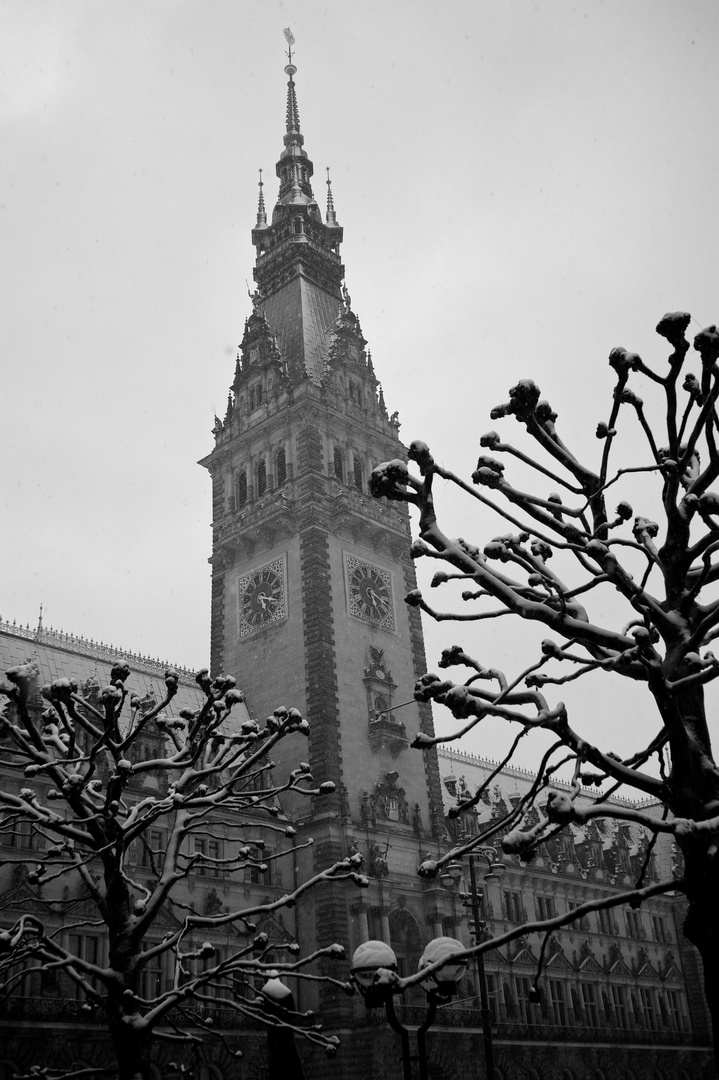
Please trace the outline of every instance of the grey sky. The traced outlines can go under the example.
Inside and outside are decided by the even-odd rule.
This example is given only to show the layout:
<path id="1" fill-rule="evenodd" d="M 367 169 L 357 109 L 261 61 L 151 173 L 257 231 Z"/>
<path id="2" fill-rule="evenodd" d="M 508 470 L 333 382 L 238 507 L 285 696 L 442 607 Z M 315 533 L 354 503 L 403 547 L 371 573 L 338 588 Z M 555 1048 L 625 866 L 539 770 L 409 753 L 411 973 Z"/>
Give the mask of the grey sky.
<path id="1" fill-rule="evenodd" d="M 585 2 L 252 2 L 6 1 L 0 5 L 0 189 L 3 505 L 0 614 L 34 624 L 42 601 L 47 624 L 192 666 L 208 662 L 210 515 L 209 479 L 194 462 L 211 449 L 213 414 L 223 414 L 245 316 L 254 254 L 249 240 L 257 205 L 257 167 L 264 167 L 268 205 L 277 195 L 273 168 L 282 147 L 286 87 L 283 26 L 295 32 L 299 111 L 321 205 L 325 166 L 330 164 L 349 288 L 391 410 L 399 409 L 404 440 L 424 437 L 442 460 L 469 475 L 492 407 L 519 377 L 533 376 L 558 410 L 563 433 L 574 439 L 586 422 L 588 447 L 612 389 L 605 356 L 618 343 L 663 360 L 653 326 L 666 309 L 689 309 L 701 325 L 718 321 L 717 252 L 719 149 L 717 131 L 719 10 L 713 0 Z M 450 528 L 480 543 L 490 537 L 448 508 Z M 430 652 L 460 636 L 444 629 L 430 635 Z"/>

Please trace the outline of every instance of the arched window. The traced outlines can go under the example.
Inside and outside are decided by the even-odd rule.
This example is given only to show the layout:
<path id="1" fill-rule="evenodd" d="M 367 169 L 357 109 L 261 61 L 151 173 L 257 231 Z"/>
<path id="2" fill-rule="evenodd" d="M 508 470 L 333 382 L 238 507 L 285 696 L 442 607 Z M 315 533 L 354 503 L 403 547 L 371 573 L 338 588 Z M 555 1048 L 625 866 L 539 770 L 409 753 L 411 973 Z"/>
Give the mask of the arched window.
<path id="1" fill-rule="evenodd" d="M 334 475 L 340 482 L 344 482 L 344 468 L 343 455 L 341 450 L 339 447 L 335 447 L 333 460 L 334 464 Z"/>
<path id="2" fill-rule="evenodd" d="M 258 464 L 257 473 L 257 489 L 258 497 L 261 497 L 265 492 L 267 488 L 267 472 L 266 463 L 263 458 Z"/>
<path id="3" fill-rule="evenodd" d="M 237 477 L 236 486 L 236 504 L 238 507 L 246 504 L 248 497 L 248 487 L 246 470 L 243 468 Z"/>
<path id="4" fill-rule="evenodd" d="M 362 475 L 362 467 L 358 455 L 354 454 L 353 457 L 353 472 L 354 484 L 360 492 L 363 490 Z"/>
<path id="5" fill-rule="evenodd" d="M 282 486 L 285 482 L 287 477 L 286 456 L 285 448 L 281 447 L 277 452 L 276 459 L 276 468 L 277 482 L 278 486 Z"/>

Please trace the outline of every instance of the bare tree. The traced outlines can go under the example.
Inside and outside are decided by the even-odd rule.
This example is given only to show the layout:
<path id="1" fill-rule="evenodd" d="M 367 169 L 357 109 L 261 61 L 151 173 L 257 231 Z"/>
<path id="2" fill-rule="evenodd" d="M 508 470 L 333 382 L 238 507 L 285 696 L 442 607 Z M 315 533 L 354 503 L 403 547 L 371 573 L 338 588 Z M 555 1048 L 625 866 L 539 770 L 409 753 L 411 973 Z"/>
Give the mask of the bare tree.
<path id="1" fill-rule="evenodd" d="M 151 1037 L 194 1044 L 213 1023 L 208 1008 L 221 993 L 223 1006 L 245 1017 L 290 1028 L 334 1054 L 338 1039 L 324 1034 L 312 1013 L 264 1009 L 256 988 L 271 975 L 329 982 L 350 993 L 349 984 L 306 970 L 319 957 L 342 957 L 338 944 L 301 958 L 293 940 L 273 941 L 256 923 L 294 906 L 307 889 L 342 878 L 366 886 L 359 856 L 329 866 L 277 900 L 230 910 L 220 904 L 202 914 L 194 911 L 181 887 L 193 870 L 224 877 L 267 871 L 266 843 L 256 837 L 260 828 L 285 847 L 268 858 L 293 858 L 299 848 L 293 827 L 281 818 L 278 798 L 286 794 L 316 798 L 334 790 L 331 783 L 314 784 L 308 764 L 299 764 L 281 783 L 273 780 L 271 753 L 278 742 L 293 734 L 307 735 L 310 727 L 297 710 L 277 709 L 262 728 L 254 719 L 234 722 L 230 711 L 244 700 L 233 678 L 198 673 L 198 706 L 171 720 L 164 713 L 178 690 L 178 674 L 170 669 L 165 676 L 166 697 L 159 704 L 127 692 L 128 664 L 114 664 L 109 685 L 85 696 L 65 677 L 41 688 L 45 708 L 36 702 L 38 669 L 30 662 L 9 670 L 0 691 L 10 700 L 0 726 L 0 765 L 5 778 L 19 773 L 26 785 L 13 795 L 6 781 L 0 791 L 0 831 L 7 833 L 22 828 L 34 835 L 36 852 L 17 853 L 16 862 L 33 860 L 27 878 L 48 918 L 0 905 L 0 970 L 5 996 L 20 990 L 36 972 L 61 973 L 81 990 L 87 1010 L 99 1010 L 108 1026 L 121 1080 L 147 1078 Z M 107 963 L 95 962 L 68 947 L 68 929 L 77 932 L 97 927 L 109 940 Z M 174 973 L 165 989 L 149 988 L 146 973 L 162 959 Z M 208 938 L 219 928 L 236 932 L 237 947 L 221 956 Z M 171 905 L 177 929 L 168 931 L 160 916 Z M 93 914 L 75 915 L 79 890 Z M 64 907 L 70 922 L 59 928 L 53 912 Z"/>
<path id="2" fill-rule="evenodd" d="M 371 494 L 409 503 L 418 508 L 420 539 L 411 547 L 414 558 L 431 557 L 445 565 L 432 580 L 433 587 L 459 577 L 473 586 L 462 594 L 472 612 L 438 612 L 417 590 L 406 599 L 436 619 L 491 620 L 510 614 L 551 632 L 521 672 L 509 676 L 468 656 L 459 646 L 444 652 L 440 667 L 465 666 L 472 674 L 461 683 L 426 674 L 417 685 L 415 697 L 444 704 L 464 725 L 448 739 L 457 739 L 490 715 L 519 725 L 521 735 L 540 728 L 555 740 L 544 756 L 534 792 L 502 824 L 504 850 L 527 857 L 568 824 L 610 814 L 642 825 L 653 834 L 671 833 L 684 858 L 680 878 L 651 886 L 651 894 L 677 888 L 686 894 L 689 909 L 684 931 L 702 955 L 707 999 L 715 1034 L 715 1055 L 719 1030 L 719 772 L 713 756 L 705 706 L 705 686 L 719 676 L 719 662 L 706 647 L 719 633 L 719 535 L 718 451 L 719 331 L 712 325 L 693 338 L 701 373 L 681 375 L 690 346 L 685 336 L 691 316 L 671 312 L 655 328 L 672 348 L 663 374 L 623 347 L 612 349 L 608 360 L 616 378 L 608 416 L 595 430 L 601 445 L 596 465 L 585 465 L 559 437 L 554 411 L 531 380 L 522 380 L 510 390 L 510 401 L 492 410 L 492 419 L 512 416 L 527 429 L 529 453 L 505 441 L 493 430 L 479 440 L 483 449 L 470 485 L 437 463 L 424 442 L 412 442 L 408 457 L 418 465 L 419 478 L 400 459 L 377 466 L 371 479 Z M 548 699 L 547 688 L 583 678 L 593 671 L 643 684 L 655 705 L 656 727 L 649 742 L 623 761 L 572 726 L 564 703 Z M 480 546 L 446 536 L 438 525 L 433 497 L 434 477 L 448 481 L 504 519 L 514 531 Z M 605 795 L 622 787 L 657 800 L 663 815 L 602 805 Z M 608 500 L 632 474 L 642 474 L 639 514 L 624 499 L 608 510 Z M 619 427 L 636 430 L 641 446 L 635 461 L 615 464 Z M 558 758 L 575 763 L 573 795 L 550 790 L 550 780 Z M 660 400 L 660 419 L 652 423 L 630 382 L 647 381 Z M 617 901 L 637 903 L 650 894 L 640 875 L 635 891 L 577 909 L 570 918 Z M 536 494 L 521 489 L 508 478 L 498 454 L 538 486 Z M 583 810 L 576 798 L 582 781 L 604 788 L 595 805 Z M 422 870 L 426 873 L 497 834 L 497 826 Z M 602 625 L 589 617 L 606 590 L 619 599 L 602 608 L 618 613 Z M 546 804 L 530 825 L 529 808 L 548 789 Z M 413 745 L 424 748 L 445 740 L 419 735 Z M 480 791 L 459 810 L 477 801 Z M 541 923 L 522 930 L 551 927 Z"/>

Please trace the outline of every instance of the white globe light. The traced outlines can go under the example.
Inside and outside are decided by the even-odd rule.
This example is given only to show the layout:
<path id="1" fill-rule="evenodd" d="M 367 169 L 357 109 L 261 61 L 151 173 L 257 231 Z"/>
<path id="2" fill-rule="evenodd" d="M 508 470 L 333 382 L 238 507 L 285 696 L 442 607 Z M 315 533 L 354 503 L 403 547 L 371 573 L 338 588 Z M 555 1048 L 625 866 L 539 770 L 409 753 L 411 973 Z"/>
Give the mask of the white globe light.
<path id="1" fill-rule="evenodd" d="M 465 951 L 465 947 L 459 940 L 449 937 L 439 937 L 431 941 L 427 946 L 419 962 L 418 972 L 441 960 L 448 960 L 454 955 Z M 454 963 L 447 963 L 422 981 L 423 988 L 427 991 L 451 984 L 456 984 L 463 976 L 467 967 L 467 959 L 462 959 Z"/>
<path id="2" fill-rule="evenodd" d="M 378 969 L 382 968 L 397 971 L 397 958 L 391 947 L 384 942 L 377 940 L 370 940 L 361 944 L 354 952 L 351 965 L 351 973 L 357 982 L 366 988 L 371 987 L 375 974 Z"/>

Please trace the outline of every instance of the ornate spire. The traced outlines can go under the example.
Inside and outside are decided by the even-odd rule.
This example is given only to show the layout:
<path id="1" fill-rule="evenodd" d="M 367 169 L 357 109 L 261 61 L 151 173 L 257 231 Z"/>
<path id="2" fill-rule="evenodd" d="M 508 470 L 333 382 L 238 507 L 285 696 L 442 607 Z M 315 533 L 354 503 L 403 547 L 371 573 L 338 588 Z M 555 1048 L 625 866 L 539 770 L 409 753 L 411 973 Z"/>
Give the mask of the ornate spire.
<path id="1" fill-rule="evenodd" d="M 259 289 L 253 305 L 265 312 L 273 326 L 280 319 L 279 313 L 266 310 L 266 305 L 290 277 L 290 269 L 301 263 L 303 275 L 333 297 L 333 301 L 340 301 L 343 270 L 339 254 L 344 232 L 336 220 L 331 187 L 329 183 L 326 222 L 312 190 L 313 165 L 304 147 L 304 137 L 300 130 L 300 122 L 294 78 L 297 69 L 294 63 L 294 38 L 288 27 L 284 32 L 288 45 L 285 73 L 288 77 L 286 120 L 282 151 L 275 167 L 279 188 L 276 202 L 268 214 L 263 196 L 263 178 L 261 173 L 257 223 L 251 232 L 257 255 L 254 277 Z M 309 316 L 305 313 L 297 316 L 300 328 Z"/>
<path id="2" fill-rule="evenodd" d="M 288 64 L 285 68 L 285 73 L 289 75 L 287 102 L 286 125 L 286 130 L 288 134 L 299 134 L 300 130 L 300 123 L 293 77 L 297 70 L 295 66 L 292 62 L 292 47 L 295 43 L 295 39 L 290 28 L 286 27 L 283 32 L 288 45 Z"/>
<path id="3" fill-rule="evenodd" d="M 267 218 L 263 192 L 263 186 L 262 173 L 263 171 L 260 167 L 259 172 L 259 180 L 258 184 L 259 188 L 258 211 L 257 218 L 257 226 L 267 226 Z"/>
<path id="4" fill-rule="evenodd" d="M 328 166 L 326 169 L 327 175 L 327 203 L 326 222 L 328 226 L 336 225 L 336 216 L 333 199 L 330 176 L 330 170 Z"/>
<path id="5" fill-rule="evenodd" d="M 293 77 L 297 70 L 294 64 L 288 64 L 285 68 L 285 73 L 289 75 L 287 97 L 286 122 L 286 133 L 293 135 L 300 133 L 300 124 L 296 93 Z"/>

